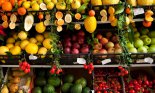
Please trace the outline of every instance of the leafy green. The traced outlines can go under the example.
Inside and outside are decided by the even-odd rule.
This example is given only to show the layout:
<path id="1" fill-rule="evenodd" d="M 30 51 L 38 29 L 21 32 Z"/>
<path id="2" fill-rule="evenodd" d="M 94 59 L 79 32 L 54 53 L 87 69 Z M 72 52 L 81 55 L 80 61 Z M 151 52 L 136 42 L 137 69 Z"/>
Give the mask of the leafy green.
<path id="1" fill-rule="evenodd" d="M 87 8 L 88 3 L 85 3 L 81 5 L 80 8 L 77 9 L 77 12 L 81 12 Z"/>

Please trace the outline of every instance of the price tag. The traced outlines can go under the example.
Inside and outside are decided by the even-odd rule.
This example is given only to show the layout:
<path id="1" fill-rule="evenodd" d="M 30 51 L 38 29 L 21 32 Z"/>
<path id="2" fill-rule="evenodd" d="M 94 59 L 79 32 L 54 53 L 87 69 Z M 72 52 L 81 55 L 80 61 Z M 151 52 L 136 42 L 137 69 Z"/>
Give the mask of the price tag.
<path id="1" fill-rule="evenodd" d="M 30 55 L 29 58 L 29 60 L 35 60 L 39 57 L 32 55 Z"/>
<path id="2" fill-rule="evenodd" d="M 91 90 L 91 93 L 95 93 L 94 90 Z"/>
<path id="3" fill-rule="evenodd" d="M 111 62 L 111 59 L 106 59 L 100 62 L 102 62 L 102 65 L 104 65 Z"/>
<path id="4" fill-rule="evenodd" d="M 77 63 L 80 64 L 86 64 L 86 60 L 83 58 L 77 58 Z"/>
<path id="5" fill-rule="evenodd" d="M 153 59 L 149 57 L 145 58 L 144 57 L 144 62 L 152 64 L 153 63 Z"/>
<path id="6" fill-rule="evenodd" d="M 144 14 L 145 13 L 143 8 L 134 8 L 133 10 L 135 17 L 137 15 Z"/>

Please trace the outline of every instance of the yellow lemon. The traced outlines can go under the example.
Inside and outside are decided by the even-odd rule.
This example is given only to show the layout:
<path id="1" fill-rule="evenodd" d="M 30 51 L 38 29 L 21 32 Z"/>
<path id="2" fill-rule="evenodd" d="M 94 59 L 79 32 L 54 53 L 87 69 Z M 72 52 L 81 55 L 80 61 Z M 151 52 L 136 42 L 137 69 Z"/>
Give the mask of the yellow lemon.
<path id="1" fill-rule="evenodd" d="M 12 44 L 6 44 L 6 46 L 10 49 L 15 46 Z"/>
<path id="2" fill-rule="evenodd" d="M 40 22 L 36 24 L 35 27 L 36 31 L 39 33 L 43 33 L 46 29 L 46 27 L 43 22 Z"/>
<path id="3" fill-rule="evenodd" d="M 0 46 L 0 55 L 6 55 L 7 53 L 5 52 L 9 52 L 9 48 L 5 46 Z"/>
<path id="4" fill-rule="evenodd" d="M 29 43 L 25 48 L 25 51 L 30 54 L 36 54 L 38 51 L 38 46 L 37 45 L 33 43 Z"/>
<path id="5" fill-rule="evenodd" d="M 39 47 L 38 54 L 46 55 L 45 54 L 47 53 L 47 49 L 45 47 L 41 47 L 40 49 Z"/>
<path id="6" fill-rule="evenodd" d="M 15 41 L 15 46 L 18 45 L 20 45 L 21 41 L 17 41 L 16 43 Z"/>
<path id="7" fill-rule="evenodd" d="M 30 43 L 37 43 L 37 40 L 35 38 L 31 38 L 29 39 Z"/>
<path id="8" fill-rule="evenodd" d="M 37 33 L 36 38 L 38 42 L 42 42 L 44 40 L 44 36 L 40 34 L 38 34 Z"/>
<path id="9" fill-rule="evenodd" d="M 15 33 L 14 32 L 13 37 L 15 40 L 18 39 L 17 33 Z"/>
<path id="10" fill-rule="evenodd" d="M 51 44 L 51 39 L 48 38 L 43 41 L 43 46 L 48 49 L 51 49 L 52 45 Z"/>
<path id="11" fill-rule="evenodd" d="M 7 44 L 11 43 L 9 44 L 15 43 L 15 39 L 12 37 L 11 37 L 7 39 L 6 42 Z"/>
<path id="12" fill-rule="evenodd" d="M 18 37 L 22 40 L 27 39 L 27 33 L 24 31 L 22 31 L 18 33 Z"/>
<path id="13" fill-rule="evenodd" d="M 21 49 L 23 49 L 24 51 L 25 47 L 29 44 L 29 41 L 28 40 L 25 40 L 21 41 L 20 45 Z"/>
<path id="14" fill-rule="evenodd" d="M 10 51 L 12 55 L 19 55 L 21 52 L 21 48 L 19 46 L 15 46 L 11 48 Z"/>

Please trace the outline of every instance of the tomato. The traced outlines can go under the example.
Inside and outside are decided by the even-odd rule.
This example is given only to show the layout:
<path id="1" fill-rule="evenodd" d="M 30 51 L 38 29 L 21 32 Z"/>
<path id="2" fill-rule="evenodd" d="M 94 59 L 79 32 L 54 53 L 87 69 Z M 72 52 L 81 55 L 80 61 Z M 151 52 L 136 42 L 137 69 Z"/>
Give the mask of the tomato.
<path id="1" fill-rule="evenodd" d="M 129 93 L 135 93 L 135 90 L 131 89 L 130 91 L 129 89 Z"/>
<path id="2" fill-rule="evenodd" d="M 25 61 L 23 62 L 23 66 L 25 66 L 26 67 L 28 63 Z"/>
<path id="3" fill-rule="evenodd" d="M 108 93 L 105 89 L 103 93 Z"/>
<path id="4" fill-rule="evenodd" d="M 29 69 L 25 69 L 24 71 L 25 73 L 29 73 L 31 71 Z"/>
<path id="5" fill-rule="evenodd" d="M 25 70 L 26 68 L 26 67 L 22 65 L 21 68 L 21 70 Z"/>
<path id="6" fill-rule="evenodd" d="M 97 91 L 97 93 L 103 93 L 101 91 Z"/>
<path id="7" fill-rule="evenodd" d="M 118 70 L 119 68 L 120 70 L 124 68 L 122 66 L 118 66 Z"/>
<path id="8" fill-rule="evenodd" d="M 125 70 L 124 73 L 126 75 L 129 73 L 128 70 Z"/>
<path id="9" fill-rule="evenodd" d="M 30 64 L 27 64 L 26 68 L 27 67 L 29 70 L 30 68 Z"/>
<path id="10" fill-rule="evenodd" d="M 54 74 L 55 73 L 55 69 L 53 67 L 50 71 L 51 74 Z"/>
<path id="11" fill-rule="evenodd" d="M 21 61 L 19 64 L 20 68 L 23 64 Z"/>
<path id="12" fill-rule="evenodd" d="M 84 66 L 84 69 L 88 69 L 88 67 L 85 63 L 83 66 Z"/>
<path id="13" fill-rule="evenodd" d="M 144 84 L 149 85 L 149 81 L 147 79 L 146 81 L 145 79 Z"/>
<path id="14" fill-rule="evenodd" d="M 95 11 L 94 10 L 90 10 L 89 12 L 89 16 L 94 16 L 95 15 Z"/>

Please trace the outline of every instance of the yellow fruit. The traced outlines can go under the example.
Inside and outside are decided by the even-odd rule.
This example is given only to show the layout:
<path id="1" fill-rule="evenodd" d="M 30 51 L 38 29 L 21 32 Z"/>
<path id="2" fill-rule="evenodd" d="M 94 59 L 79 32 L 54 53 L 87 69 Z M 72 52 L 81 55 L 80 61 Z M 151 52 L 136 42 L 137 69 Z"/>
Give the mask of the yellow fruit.
<path id="1" fill-rule="evenodd" d="M 2 89 L 1 88 L 1 93 L 9 93 L 9 91 L 7 85 L 4 85 Z"/>
<path id="2" fill-rule="evenodd" d="M 107 16 L 107 11 L 104 9 L 103 8 L 100 12 L 100 15 L 103 16 Z"/>
<path id="3" fill-rule="evenodd" d="M 19 46 L 15 46 L 11 48 L 10 51 L 12 55 L 19 55 L 21 52 L 21 48 Z"/>
<path id="4" fill-rule="evenodd" d="M 42 42 L 44 40 L 44 36 L 40 34 L 37 34 L 36 37 L 35 37 L 38 42 Z"/>
<path id="5" fill-rule="evenodd" d="M 57 2 L 56 4 L 56 8 L 59 10 L 65 10 L 66 8 L 66 4 L 63 0 L 62 2 Z"/>
<path id="6" fill-rule="evenodd" d="M 102 0 L 102 4 L 105 5 L 118 4 L 120 0 Z"/>
<path id="7" fill-rule="evenodd" d="M 30 7 L 30 1 L 26 1 L 22 4 L 25 9 L 31 8 Z"/>
<path id="8" fill-rule="evenodd" d="M 137 4 L 139 5 L 143 5 L 141 6 L 146 5 L 152 5 L 153 4 L 153 0 L 137 0 Z"/>
<path id="9" fill-rule="evenodd" d="M 57 0 L 51 0 L 55 5 L 57 2 Z"/>
<path id="10" fill-rule="evenodd" d="M 127 0 L 127 3 L 133 6 L 137 6 L 137 4 L 136 0 Z"/>
<path id="11" fill-rule="evenodd" d="M 47 7 L 48 10 L 52 10 L 54 7 L 54 3 L 52 2 L 48 2 L 46 7 Z"/>
<path id="12" fill-rule="evenodd" d="M 110 6 L 108 10 L 108 12 L 110 15 L 115 13 L 115 8 L 111 6 Z"/>
<path id="13" fill-rule="evenodd" d="M 84 21 L 84 26 L 87 32 L 88 31 L 90 33 L 92 33 L 96 30 L 97 24 L 96 18 L 93 16 L 92 17 L 88 16 Z"/>
<path id="14" fill-rule="evenodd" d="M 108 19 L 111 23 L 115 18 L 115 15 L 110 15 Z"/>
<path id="15" fill-rule="evenodd" d="M 35 38 L 31 38 L 29 39 L 30 43 L 37 43 L 37 40 Z"/>
<path id="16" fill-rule="evenodd" d="M 10 49 L 15 46 L 12 44 L 6 44 L 6 46 Z"/>
<path id="17" fill-rule="evenodd" d="M 113 26 L 113 27 L 117 26 L 117 23 L 118 21 L 116 17 L 112 22 L 111 20 L 111 26 Z"/>
<path id="18" fill-rule="evenodd" d="M 24 51 L 25 47 L 29 44 L 29 41 L 28 40 L 25 40 L 21 41 L 20 45 L 21 49 L 23 49 Z"/>
<path id="19" fill-rule="evenodd" d="M 11 44 L 15 42 L 15 39 L 13 37 L 9 37 L 11 38 L 8 38 L 6 42 L 7 44 L 11 43 Z"/>
<path id="20" fill-rule="evenodd" d="M 39 11 L 40 7 L 38 3 L 34 3 L 32 6 L 32 10 L 37 11 Z"/>
<path id="21" fill-rule="evenodd" d="M 43 46 L 48 49 L 51 49 L 52 46 L 51 43 L 52 40 L 49 38 L 45 39 L 43 42 Z"/>
<path id="22" fill-rule="evenodd" d="M 155 5 L 155 0 L 153 0 L 153 5 Z"/>
<path id="23" fill-rule="evenodd" d="M 25 51 L 30 54 L 36 54 L 38 51 L 38 46 L 37 45 L 33 43 L 29 43 L 25 48 Z"/>
<path id="24" fill-rule="evenodd" d="M 44 34 L 44 38 L 48 38 L 49 36 L 49 32 L 44 32 L 43 36 Z"/>
<path id="25" fill-rule="evenodd" d="M 81 3 L 77 0 L 73 0 L 73 2 L 71 4 L 72 9 L 78 9 L 81 5 Z"/>
<path id="26" fill-rule="evenodd" d="M 24 31 L 22 31 L 18 33 L 18 37 L 22 40 L 27 39 L 27 33 Z"/>
<path id="27" fill-rule="evenodd" d="M 15 41 L 15 46 L 20 45 L 21 41 L 17 41 L 16 43 Z"/>
<path id="28" fill-rule="evenodd" d="M 91 0 L 91 4 L 94 6 L 98 5 L 102 5 L 102 1 L 100 0 Z"/>
<path id="29" fill-rule="evenodd" d="M 5 52 L 9 52 L 9 48 L 5 46 L 0 46 L 0 55 L 6 55 L 7 53 Z"/>
<path id="30" fill-rule="evenodd" d="M 36 24 L 35 28 L 38 33 L 42 33 L 46 30 L 46 26 L 44 26 L 43 22 L 40 22 Z"/>
<path id="31" fill-rule="evenodd" d="M 14 33 L 13 36 L 14 39 L 16 40 L 18 38 L 17 33 Z"/>
<path id="32" fill-rule="evenodd" d="M 129 25 L 130 24 L 130 20 L 126 15 L 126 25 Z"/>
<path id="33" fill-rule="evenodd" d="M 41 47 L 40 49 L 39 47 L 38 54 L 46 55 L 45 54 L 47 53 L 47 49 L 45 47 Z"/>

